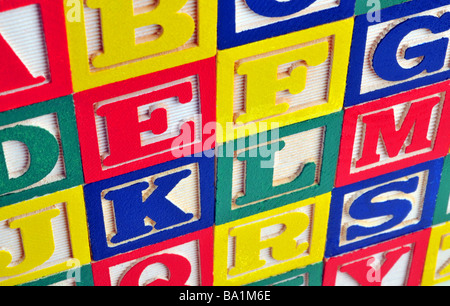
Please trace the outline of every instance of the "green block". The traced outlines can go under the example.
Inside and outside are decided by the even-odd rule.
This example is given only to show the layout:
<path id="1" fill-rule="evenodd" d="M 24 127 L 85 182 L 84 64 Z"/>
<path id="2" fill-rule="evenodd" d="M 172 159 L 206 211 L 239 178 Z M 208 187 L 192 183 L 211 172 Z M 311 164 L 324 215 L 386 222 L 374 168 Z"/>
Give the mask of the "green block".
<path id="1" fill-rule="evenodd" d="M 72 96 L 64 97 L 0 113 L 0 207 L 24 201 L 36 197 L 84 184 L 76 121 Z M 15 156 L 7 162 L 7 151 L 5 144 L 19 144 L 25 149 L 22 156 Z M 8 163 L 11 165 L 14 158 L 26 166 L 12 175 L 9 170 Z M 61 171 L 57 174 L 52 173 L 56 166 Z"/>
<path id="2" fill-rule="evenodd" d="M 376 7 L 379 7 L 379 9 L 383 9 L 389 7 L 403 3 L 411 1 L 412 0 L 356 0 L 355 15 L 361 15 L 369 13 L 370 11 L 374 11 Z"/>
<path id="3" fill-rule="evenodd" d="M 343 111 L 333 114 L 283 127 L 277 130 L 273 130 L 228 142 L 218 148 L 216 188 L 216 225 L 222 224 L 290 204 L 329 192 L 333 189 L 342 125 Z M 289 150 L 291 158 L 299 150 L 298 155 L 303 145 L 311 150 L 322 150 L 316 155 L 320 157 L 319 164 L 306 160 L 299 166 L 297 175 L 291 179 L 274 185 L 274 154 L 284 150 Z M 236 197 L 232 195 L 233 173 L 233 165 L 237 160 L 245 163 L 244 171 L 245 181 L 241 196 Z M 294 143 L 291 136 L 323 127 L 323 134 L 319 135 L 314 139 L 305 139 Z M 315 147 L 312 142 L 317 140 L 321 141 L 320 146 Z M 290 142 L 290 149 L 285 148 L 288 138 Z M 288 158 L 278 162 L 289 162 Z M 291 168 L 298 165 L 288 165 Z"/>

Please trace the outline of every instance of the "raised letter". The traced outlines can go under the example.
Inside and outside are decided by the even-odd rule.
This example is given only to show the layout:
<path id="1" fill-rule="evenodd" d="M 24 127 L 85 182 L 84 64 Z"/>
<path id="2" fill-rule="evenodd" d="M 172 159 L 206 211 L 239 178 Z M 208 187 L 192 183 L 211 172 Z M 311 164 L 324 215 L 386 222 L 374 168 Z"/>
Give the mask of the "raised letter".
<path id="1" fill-rule="evenodd" d="M 97 56 L 93 59 L 93 65 L 98 68 L 102 68 L 156 54 L 178 48 L 187 42 L 193 34 L 195 30 L 195 21 L 187 14 L 177 12 L 186 4 L 187 0 L 159 0 L 154 8 L 146 12 L 135 12 L 133 1 L 127 0 L 87 0 L 87 4 L 90 8 L 97 9 L 101 9 L 102 30 L 104 53 Z M 155 39 L 138 44 L 136 41 L 135 29 L 152 25 L 157 25 L 161 26 L 163 30 L 161 35 Z M 117 25 L 120 20 L 120 26 Z"/>

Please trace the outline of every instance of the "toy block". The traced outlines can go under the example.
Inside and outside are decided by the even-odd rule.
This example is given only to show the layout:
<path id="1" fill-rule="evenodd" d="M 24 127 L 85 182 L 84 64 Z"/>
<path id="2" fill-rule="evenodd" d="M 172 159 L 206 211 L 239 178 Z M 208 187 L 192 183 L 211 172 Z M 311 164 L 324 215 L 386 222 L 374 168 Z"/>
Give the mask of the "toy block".
<path id="1" fill-rule="evenodd" d="M 63 4 L 59 1 L 47 0 L 19 0 L 15 1 L 1 1 L 0 6 L 0 66 L 0 111 L 21 107 L 31 104 L 52 99 L 71 94 L 72 90 L 65 23 Z"/>
<path id="2" fill-rule="evenodd" d="M 215 147 L 215 115 L 216 84 L 215 71 L 215 57 L 205 60 L 125 81 L 108 85 L 83 92 L 74 95 L 75 105 L 80 137 L 80 142 L 86 183 L 90 183 L 137 170 L 189 155 L 209 150 Z"/>
<path id="3" fill-rule="evenodd" d="M 217 121 L 223 128 L 223 136 L 218 132 L 218 143 L 226 142 L 253 133 L 264 132 L 270 124 L 277 123 L 280 127 L 322 116 L 342 110 L 352 33 L 353 19 L 345 20 L 305 30 L 218 52 L 217 97 Z"/>
<path id="4" fill-rule="evenodd" d="M 327 239 L 326 257 L 332 257 L 338 255 L 414 232 L 431 226 L 432 222 L 443 163 L 443 159 L 438 159 L 357 183 L 334 189 L 332 193 L 332 197 Z"/>
<path id="5" fill-rule="evenodd" d="M 214 222 L 214 158 L 203 157 L 187 157 L 106 180 L 86 185 L 84 189 L 92 252 L 94 260 L 99 260 L 130 251 L 212 226 Z"/>
<path id="6" fill-rule="evenodd" d="M 62 272 L 46 277 L 27 283 L 18 286 L 34 286 L 38 287 L 47 286 L 62 286 L 66 287 L 70 286 L 89 287 L 94 286 L 91 265 L 87 264 L 67 271 Z M 77 261 L 74 261 L 75 266 Z"/>
<path id="7" fill-rule="evenodd" d="M 211 227 L 203 230 L 180 237 L 142 248 L 135 251 L 119 255 L 100 261 L 92 263 L 92 267 L 95 286 L 211 286 L 213 279 L 212 269 L 213 263 L 213 231 Z"/>
<path id="8" fill-rule="evenodd" d="M 0 207 L 57 191 L 73 187 L 83 183 L 83 176 L 81 168 L 81 161 L 72 96 L 64 97 L 0 113 Z"/>
<path id="9" fill-rule="evenodd" d="M 263 280 L 299 268 L 305 267 L 322 261 L 324 253 L 330 198 L 332 194 L 328 193 L 317 197 L 305 200 L 215 227 L 214 252 L 214 286 L 236 286 L 248 284 Z"/>
<path id="10" fill-rule="evenodd" d="M 141 1 L 119 0 L 112 2 L 108 0 L 89 0 L 74 6 L 70 0 L 64 0 L 67 15 L 72 17 L 67 19 L 68 38 L 74 90 L 77 92 L 170 68 L 212 57 L 216 54 L 217 35 L 215 30 L 217 17 L 217 1 L 203 0 L 147 0 Z M 69 19 L 76 19 L 80 22 Z"/>
<path id="11" fill-rule="evenodd" d="M 449 56 L 447 50 L 448 46 L 450 7 L 447 0 L 428 1 L 412 0 L 412 1 L 384 9 L 379 12 L 379 20 L 362 15 L 355 17 L 354 38 L 352 43 L 346 95 L 344 106 L 348 107 L 435 83 L 446 80 L 450 77 L 450 68 L 447 64 Z"/>
<path id="12" fill-rule="evenodd" d="M 407 2 L 412 0 L 376 0 L 378 1 L 372 0 L 356 0 L 355 15 L 361 15 L 366 14 L 370 16 L 368 17 L 373 19 L 371 20 L 377 20 L 374 18 L 381 18 L 381 14 L 377 16 L 376 12 L 378 12 L 382 9 L 403 3 Z"/>
<path id="13" fill-rule="evenodd" d="M 330 115 L 254 135 L 229 142 L 217 149 L 216 215 L 216 225 L 222 224 L 305 199 L 329 192 L 333 189 L 334 182 L 343 112 L 338 112 Z"/>
<path id="14" fill-rule="evenodd" d="M 450 232 L 450 223 L 448 222 L 431 228 L 431 232 L 423 276 L 422 283 L 423 286 L 431 286 L 444 283 L 450 280 L 450 268 L 449 264 L 450 252 L 450 246 L 449 242 Z"/>
<path id="15" fill-rule="evenodd" d="M 74 262 L 83 265 L 90 263 L 90 251 L 82 186 L 62 191 L 16 204 L 0 208 L 0 285 L 8 286 L 26 283 L 43 277 L 71 269 Z"/>
<path id="16" fill-rule="evenodd" d="M 450 145 L 450 139 L 447 132 L 450 128 L 450 82 L 445 82 L 364 104 L 351 107 L 345 110 L 341 144 L 337 169 L 336 187 L 347 185 L 421 163 L 447 155 Z"/>
<path id="17" fill-rule="evenodd" d="M 280 286 L 284 287 L 291 286 L 301 286 L 305 287 L 314 286 L 314 287 L 322 285 L 323 263 L 321 262 L 316 264 L 311 265 L 305 268 L 296 269 L 280 275 L 271 277 L 267 279 L 260 281 L 247 285 L 248 286 Z"/>
<path id="18" fill-rule="evenodd" d="M 444 163 L 442 172 L 440 185 L 437 198 L 435 211 L 433 219 L 433 224 L 436 225 L 450 221 L 450 158 L 448 154 L 444 159 Z"/>
<path id="19" fill-rule="evenodd" d="M 305 29 L 310 28 L 348 18 L 353 16 L 354 6 L 354 0 L 333 1 L 321 0 L 293 1 L 286 1 L 270 0 L 266 1 L 252 0 L 219 0 L 218 23 L 217 27 L 218 33 L 218 47 L 220 50 L 230 48 Z"/>
<path id="20" fill-rule="evenodd" d="M 424 264 L 430 233 L 430 228 L 425 230 L 404 236 L 379 244 L 325 260 L 325 264 L 323 286 L 419 286 L 421 282 Z"/>

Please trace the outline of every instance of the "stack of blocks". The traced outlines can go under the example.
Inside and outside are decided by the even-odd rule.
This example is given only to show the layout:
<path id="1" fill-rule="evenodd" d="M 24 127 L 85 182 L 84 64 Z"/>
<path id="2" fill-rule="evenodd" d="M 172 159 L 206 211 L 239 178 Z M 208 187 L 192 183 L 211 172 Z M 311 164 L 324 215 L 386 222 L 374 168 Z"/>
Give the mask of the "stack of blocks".
<path id="1" fill-rule="evenodd" d="M 411 286 L 445 284 L 450 278 L 450 95 L 450 0 L 51 0 L 0 0 L 0 238 L 0 285 L 175 286 L 219 286 L 264 285 L 299 286 L 388 285 Z"/>

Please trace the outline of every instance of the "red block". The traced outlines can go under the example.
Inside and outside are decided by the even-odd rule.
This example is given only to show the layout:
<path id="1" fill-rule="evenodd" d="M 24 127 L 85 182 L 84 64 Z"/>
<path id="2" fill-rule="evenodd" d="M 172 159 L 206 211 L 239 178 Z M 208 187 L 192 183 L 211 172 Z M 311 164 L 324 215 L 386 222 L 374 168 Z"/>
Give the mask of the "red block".
<path id="1" fill-rule="evenodd" d="M 215 146 L 215 81 L 215 57 L 205 60 L 121 82 L 112 84 L 75 94 L 74 96 L 86 184 L 155 165 L 174 159 L 209 150 Z"/>
<path id="2" fill-rule="evenodd" d="M 69 63 L 63 1 L 43 0 L 18 0 L 14 1 L 0 1 L 0 112 L 64 96 L 72 93 L 72 88 Z"/>
<path id="3" fill-rule="evenodd" d="M 349 108 L 345 112 L 340 152 L 337 170 L 336 186 L 340 187 L 371 178 L 445 156 L 449 152 L 450 136 L 448 132 L 450 128 L 450 103 L 448 93 L 450 89 L 450 82 L 446 82 Z"/>
<path id="4" fill-rule="evenodd" d="M 213 234 L 212 227 L 204 230 L 173 239 L 157 244 L 142 248 L 135 251 L 116 256 L 97 262 L 92 263 L 92 267 L 95 286 L 183 286 L 187 285 L 194 286 L 212 286 L 213 280 L 213 275 L 212 271 L 213 263 Z"/>
<path id="5" fill-rule="evenodd" d="M 362 249 L 336 257 L 326 259 L 325 264 L 323 286 L 340 286 L 349 285 L 372 286 L 419 286 L 421 282 L 423 270 L 431 229 L 427 229 L 422 231 L 411 234 L 370 247 Z"/>

